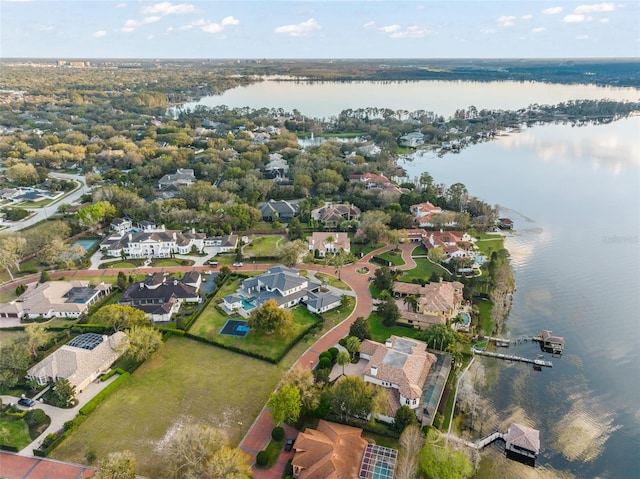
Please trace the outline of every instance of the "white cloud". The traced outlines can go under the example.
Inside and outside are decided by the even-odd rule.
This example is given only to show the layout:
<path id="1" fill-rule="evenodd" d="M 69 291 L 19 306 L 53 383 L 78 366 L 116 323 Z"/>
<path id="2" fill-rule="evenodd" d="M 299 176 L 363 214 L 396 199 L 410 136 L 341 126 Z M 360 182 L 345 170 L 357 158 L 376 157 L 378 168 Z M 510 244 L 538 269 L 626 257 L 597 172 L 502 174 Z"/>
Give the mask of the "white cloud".
<path id="1" fill-rule="evenodd" d="M 193 25 L 189 24 L 187 25 L 183 25 L 179 27 L 179 30 L 189 30 L 193 28 Z"/>
<path id="2" fill-rule="evenodd" d="M 521 19 L 524 20 L 530 20 L 534 17 L 533 16 L 532 14 L 528 14 L 520 16 Z"/>
<path id="3" fill-rule="evenodd" d="M 565 23 L 581 23 L 590 20 L 590 17 L 588 17 L 582 14 L 569 14 L 564 17 L 562 21 Z"/>
<path id="4" fill-rule="evenodd" d="M 581 5 L 577 6 L 573 12 L 581 14 L 584 13 L 595 13 L 610 12 L 616 10 L 616 5 L 613 3 L 599 3 L 601 4 Z"/>
<path id="5" fill-rule="evenodd" d="M 171 32 L 175 29 L 171 26 L 167 28 L 167 32 Z"/>
<path id="6" fill-rule="evenodd" d="M 393 32 L 390 36 L 392 38 L 421 38 L 431 33 L 427 29 L 423 29 L 414 25 L 410 25 L 405 30 Z"/>
<path id="7" fill-rule="evenodd" d="M 401 30 L 401 26 L 396 24 L 392 25 L 386 26 L 380 28 L 380 32 L 381 31 L 385 33 L 393 33 L 398 31 Z"/>
<path id="8" fill-rule="evenodd" d="M 532 31 L 534 33 L 541 33 L 545 31 L 547 29 L 544 27 L 536 27 L 538 28 L 533 28 Z"/>
<path id="9" fill-rule="evenodd" d="M 609 23 L 609 18 L 603 18 L 599 20 L 601 24 L 602 23 Z"/>
<path id="10" fill-rule="evenodd" d="M 554 15 L 559 14 L 563 11 L 563 7 L 558 7 L 551 7 L 543 10 L 542 13 L 546 15 Z"/>
<path id="11" fill-rule="evenodd" d="M 504 27 L 510 27 L 515 25 L 515 21 L 516 17 L 514 16 L 506 16 L 506 15 L 498 18 L 497 20 L 500 25 Z"/>
<path id="12" fill-rule="evenodd" d="M 103 37 L 107 35 L 107 32 L 104 30 L 100 30 L 95 32 L 91 35 L 91 36 L 95 38 L 99 38 Z"/>
<path id="13" fill-rule="evenodd" d="M 363 26 L 363 28 L 369 28 L 373 26 L 374 24 L 375 26 L 375 21 L 370 21 L 366 23 Z"/>
<path id="14" fill-rule="evenodd" d="M 127 20 L 121 30 L 124 32 L 132 32 L 141 26 L 146 24 L 153 23 L 159 21 L 162 17 L 154 16 L 149 16 L 151 17 L 146 17 L 141 20 L 137 20 L 131 19 Z"/>
<path id="15" fill-rule="evenodd" d="M 222 25 L 212 22 L 205 25 L 201 26 L 201 30 L 207 33 L 209 33 L 213 34 L 218 33 L 225 29 Z"/>
<path id="16" fill-rule="evenodd" d="M 127 6 L 127 4 L 125 3 L 118 3 L 116 6 L 116 8 L 126 8 Z"/>
<path id="17" fill-rule="evenodd" d="M 197 11 L 194 5 L 188 4 L 173 4 L 167 1 L 159 3 L 153 5 L 149 5 L 141 8 L 141 13 L 146 14 L 175 15 L 180 15 L 194 13 Z"/>
<path id="18" fill-rule="evenodd" d="M 222 26 L 237 25 L 240 23 L 238 19 L 232 16 L 229 16 L 222 19 L 221 24 Z"/>
<path id="19" fill-rule="evenodd" d="M 313 32 L 321 29 L 321 26 L 317 23 L 315 19 L 311 18 L 309 20 L 296 24 L 284 25 L 280 26 L 275 29 L 275 33 L 284 33 L 294 37 L 306 37 L 312 35 Z"/>
<path id="20" fill-rule="evenodd" d="M 191 21 L 191 26 L 201 26 L 211 23 L 203 19 L 199 19 L 192 22 Z"/>
<path id="21" fill-rule="evenodd" d="M 153 40 L 155 37 L 155 35 L 151 34 L 150 34 L 146 37 L 148 41 L 149 40 Z"/>
<path id="22" fill-rule="evenodd" d="M 480 30 L 480 33 L 487 34 L 491 34 L 496 33 L 496 30 L 492 28 L 484 28 Z"/>
<path id="23" fill-rule="evenodd" d="M 576 36 L 576 40 L 588 40 L 589 38 L 589 36 L 587 35 L 578 35 L 580 36 Z"/>

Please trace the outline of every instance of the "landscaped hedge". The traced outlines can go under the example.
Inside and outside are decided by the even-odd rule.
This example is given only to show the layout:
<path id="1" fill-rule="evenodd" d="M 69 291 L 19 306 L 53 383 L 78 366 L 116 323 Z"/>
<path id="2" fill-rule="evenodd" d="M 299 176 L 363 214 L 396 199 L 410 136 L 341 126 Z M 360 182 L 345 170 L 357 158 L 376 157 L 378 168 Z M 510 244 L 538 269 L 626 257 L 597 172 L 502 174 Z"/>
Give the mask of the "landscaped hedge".
<path id="1" fill-rule="evenodd" d="M 67 437 L 80 426 L 79 425 L 86 420 L 89 414 L 94 411 L 99 404 L 110 394 L 114 391 L 130 377 L 129 372 L 123 372 L 120 377 L 107 386 L 84 406 L 80 409 L 78 414 L 75 419 L 68 421 L 64 424 L 64 432 L 60 433 L 50 433 L 45 439 L 42 444 L 41 449 L 34 449 L 33 454 L 39 457 L 46 457 Z"/>
<path id="2" fill-rule="evenodd" d="M 124 369 L 119 368 L 116 368 L 112 369 L 107 373 L 101 376 L 100 380 L 103 382 L 106 381 L 116 374 L 124 375 L 125 373 Z"/>
<path id="3" fill-rule="evenodd" d="M 0 450 L 2 450 L 10 452 L 16 452 L 16 454 L 19 450 L 17 447 L 12 445 L 0 444 Z"/>
<path id="4" fill-rule="evenodd" d="M 372 263 L 380 264 L 385 266 L 392 267 L 393 265 L 393 263 L 385 259 L 378 256 L 373 256 L 370 261 Z"/>
<path id="5" fill-rule="evenodd" d="M 400 433 L 392 429 L 390 425 L 388 426 L 378 421 L 372 423 L 368 421 L 355 419 L 356 418 L 347 418 L 343 419 L 339 416 L 330 413 L 327 417 L 328 420 L 339 423 L 360 428 L 366 431 L 388 437 L 397 439 L 400 437 Z"/>

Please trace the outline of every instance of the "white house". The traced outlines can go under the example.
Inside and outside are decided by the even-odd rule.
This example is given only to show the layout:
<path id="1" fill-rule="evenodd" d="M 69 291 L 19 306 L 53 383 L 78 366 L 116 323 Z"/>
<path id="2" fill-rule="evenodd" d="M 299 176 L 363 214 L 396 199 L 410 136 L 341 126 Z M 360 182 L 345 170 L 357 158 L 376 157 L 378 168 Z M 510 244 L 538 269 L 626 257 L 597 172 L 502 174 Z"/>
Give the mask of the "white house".
<path id="1" fill-rule="evenodd" d="M 168 258 L 175 254 L 189 254 L 194 248 L 198 251 L 202 251 L 204 247 L 206 234 L 202 233 L 197 233 L 193 230 L 186 232 L 174 230 L 165 230 L 164 225 L 159 229 L 151 231 L 142 231 L 135 233 L 128 233 L 121 236 L 110 237 L 103 241 L 100 246 L 108 256 L 115 257 L 125 256 L 129 258 Z"/>

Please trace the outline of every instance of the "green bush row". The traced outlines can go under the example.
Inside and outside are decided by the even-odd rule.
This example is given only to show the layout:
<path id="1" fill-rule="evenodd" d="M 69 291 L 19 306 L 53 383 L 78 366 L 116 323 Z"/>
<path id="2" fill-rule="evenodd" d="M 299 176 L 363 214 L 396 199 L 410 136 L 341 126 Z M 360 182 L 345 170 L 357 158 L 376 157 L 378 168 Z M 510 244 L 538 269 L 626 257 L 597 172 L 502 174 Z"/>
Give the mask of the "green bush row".
<path id="1" fill-rule="evenodd" d="M 10 452 L 19 452 L 19 450 L 16 446 L 3 444 L 0 444 L 0 450 L 2 450 Z"/>
<path id="2" fill-rule="evenodd" d="M 67 421 L 64 425 L 64 431 L 61 433 L 50 433 L 43 441 L 40 449 L 34 449 L 33 454 L 39 457 L 47 457 L 60 443 L 80 426 L 87 418 L 105 398 L 115 390 L 130 377 L 130 373 L 124 372 L 120 377 L 106 387 L 92 399 L 80 409 L 78 415 L 72 421 Z"/>
<path id="3" fill-rule="evenodd" d="M 115 368 L 113 369 L 112 369 L 107 373 L 101 376 L 100 380 L 103 382 L 106 381 L 116 374 L 120 374 L 121 375 L 125 374 L 124 370 L 120 368 Z"/>
<path id="4" fill-rule="evenodd" d="M 329 413 L 327 417 L 329 421 L 345 424 L 351 426 L 357 427 L 369 432 L 396 439 L 400 438 L 400 434 L 389 426 L 379 421 L 372 423 L 368 421 L 360 420 L 353 418 L 341 418 L 340 416 Z"/>

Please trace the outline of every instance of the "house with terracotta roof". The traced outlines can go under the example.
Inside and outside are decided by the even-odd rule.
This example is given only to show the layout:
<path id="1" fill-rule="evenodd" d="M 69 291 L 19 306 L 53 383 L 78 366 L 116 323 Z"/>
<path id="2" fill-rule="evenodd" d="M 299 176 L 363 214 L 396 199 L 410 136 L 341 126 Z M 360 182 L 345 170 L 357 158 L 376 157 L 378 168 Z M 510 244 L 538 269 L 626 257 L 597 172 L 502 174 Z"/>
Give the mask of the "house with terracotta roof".
<path id="1" fill-rule="evenodd" d="M 457 316 L 463 300 L 463 284 L 457 281 L 451 282 L 442 282 L 428 283 L 424 286 L 414 283 L 394 282 L 392 290 L 394 294 L 397 298 L 402 298 L 411 295 L 416 297 L 417 306 L 416 311 L 412 314 L 404 309 L 407 308 L 400 308 L 401 316 L 401 320 L 409 324 L 420 327 L 423 323 L 427 326 L 433 324 L 446 324 L 448 320 L 452 319 Z M 418 314 L 427 317 L 420 321 Z"/>
<path id="2" fill-rule="evenodd" d="M 90 306 L 111 292 L 111 285 L 102 282 L 96 286 L 90 286 L 89 281 L 75 280 L 70 282 L 64 281 L 47 282 L 36 286 L 31 285 L 28 290 L 15 300 L 5 304 L 0 305 L 0 318 L 15 318 L 19 319 L 28 318 L 33 319 L 41 317 L 47 319 L 56 317 L 61 318 L 77 318 L 87 311 Z"/>
<path id="3" fill-rule="evenodd" d="M 399 404 L 408 406 L 413 409 L 418 408 L 421 403 L 425 381 L 433 364 L 437 361 L 436 356 L 427 352 L 427 344 L 422 341 L 392 335 L 384 344 L 369 340 L 364 340 L 361 345 L 360 352 L 360 358 L 368 361 L 363 374 L 363 379 L 367 382 L 397 390 L 399 394 Z"/>
<path id="4" fill-rule="evenodd" d="M 397 450 L 369 443 L 362 436 L 362 429 L 350 426 L 320 420 L 316 429 L 308 428 L 299 434 L 294 445 L 295 453 L 292 461 L 294 479 L 393 479 L 397 457 Z"/>
<path id="5" fill-rule="evenodd" d="M 435 247 L 441 247 L 447 256 L 447 259 L 443 262 L 448 263 L 451 259 L 458 258 L 467 258 L 472 256 L 470 253 L 473 248 L 472 238 L 469 234 L 455 231 L 431 231 L 423 239 L 423 245 L 429 250 Z"/>
<path id="6" fill-rule="evenodd" d="M 331 232 L 313 232 L 311 236 L 308 237 L 308 249 L 312 252 L 317 252 L 318 257 L 323 258 L 328 254 L 326 253 L 333 254 L 341 250 L 350 253 L 350 239 L 347 233 Z"/>
<path id="7" fill-rule="evenodd" d="M 435 226 L 434 219 L 437 216 L 447 212 L 429 202 L 416 204 L 410 206 L 410 212 L 414 215 L 416 223 L 423 228 L 431 228 Z M 444 227 L 454 227 L 458 224 L 454 221 L 448 221 L 441 225 Z"/>
<path id="8" fill-rule="evenodd" d="M 36 380 L 40 386 L 61 379 L 65 379 L 80 392 L 88 385 L 103 373 L 107 371 L 113 363 L 121 354 L 121 345 L 126 339 L 126 334 L 120 331 L 110 336 L 102 335 L 95 333 L 85 333 L 74 338 L 28 370 L 26 377 L 31 380 Z"/>

